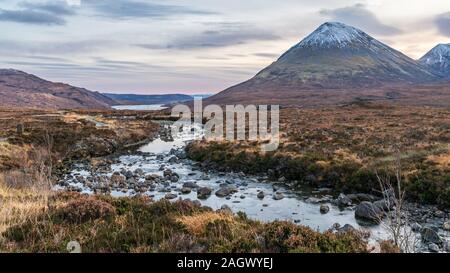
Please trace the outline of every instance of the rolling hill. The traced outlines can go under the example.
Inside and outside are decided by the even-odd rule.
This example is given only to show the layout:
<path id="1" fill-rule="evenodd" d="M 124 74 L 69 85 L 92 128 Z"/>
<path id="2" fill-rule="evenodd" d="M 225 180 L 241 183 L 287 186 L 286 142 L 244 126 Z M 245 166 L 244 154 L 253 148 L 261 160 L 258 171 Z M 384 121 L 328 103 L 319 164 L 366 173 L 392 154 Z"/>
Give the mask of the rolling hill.
<path id="1" fill-rule="evenodd" d="M 74 108 L 98 108 L 96 109 L 108 108 L 117 103 L 113 100 L 97 92 L 93 92 L 83 88 L 76 87 L 62 83 L 56 83 L 45 80 L 38 77 L 21 71 L 10 69 L 0 69 L 0 94 L 1 98 L 0 103 L 0 107 L 14 107 L 37 108 L 65 109 Z"/>

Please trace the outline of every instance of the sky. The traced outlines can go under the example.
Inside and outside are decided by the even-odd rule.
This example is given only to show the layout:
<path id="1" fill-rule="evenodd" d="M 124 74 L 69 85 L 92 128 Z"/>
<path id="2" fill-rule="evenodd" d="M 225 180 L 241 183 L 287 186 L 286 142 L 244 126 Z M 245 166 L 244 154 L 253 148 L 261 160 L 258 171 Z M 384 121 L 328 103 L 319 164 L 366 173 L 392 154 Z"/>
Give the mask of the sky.
<path id="1" fill-rule="evenodd" d="M 339 21 L 356 27 L 394 48 L 415 59 L 419 58 L 438 43 L 450 43 L 450 1 L 446 0 L 355 0 L 166 0 L 162 1 L 138 0 L 0 0 L 0 68 L 12 68 L 22 70 L 52 81 L 62 82 L 100 92 L 148 94 L 178 93 L 199 94 L 216 93 L 250 78 L 326 21 Z"/>

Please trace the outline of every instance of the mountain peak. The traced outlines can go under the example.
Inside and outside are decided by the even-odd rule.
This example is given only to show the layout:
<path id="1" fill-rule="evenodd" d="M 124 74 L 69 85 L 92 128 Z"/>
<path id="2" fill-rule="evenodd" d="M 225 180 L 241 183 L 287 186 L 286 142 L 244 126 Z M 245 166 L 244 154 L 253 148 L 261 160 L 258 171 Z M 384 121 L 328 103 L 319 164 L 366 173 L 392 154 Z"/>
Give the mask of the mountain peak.
<path id="1" fill-rule="evenodd" d="M 450 75 L 450 44 L 438 44 L 420 59 L 421 63 L 430 67 L 440 74 L 443 75 Z"/>
<path id="2" fill-rule="evenodd" d="M 356 42 L 365 44 L 374 39 L 362 31 L 358 29 L 340 22 L 326 22 L 321 25 L 313 32 L 301 41 L 297 46 L 300 47 L 320 47 L 324 48 L 335 47 L 341 48 Z"/>

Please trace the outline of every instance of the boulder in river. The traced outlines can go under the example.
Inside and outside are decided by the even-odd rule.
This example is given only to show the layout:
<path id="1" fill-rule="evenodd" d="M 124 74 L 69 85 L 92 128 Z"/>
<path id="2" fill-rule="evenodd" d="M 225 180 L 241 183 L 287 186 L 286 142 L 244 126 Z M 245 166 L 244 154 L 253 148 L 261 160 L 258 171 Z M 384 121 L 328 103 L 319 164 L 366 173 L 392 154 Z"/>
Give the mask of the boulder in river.
<path id="1" fill-rule="evenodd" d="M 228 187 L 224 187 L 220 188 L 220 189 L 216 191 L 215 195 L 219 197 L 224 197 L 228 196 L 232 193 Z"/>
<path id="2" fill-rule="evenodd" d="M 168 200 L 177 198 L 177 194 L 169 193 L 165 195 L 165 199 L 169 199 Z"/>
<path id="3" fill-rule="evenodd" d="M 445 221 L 443 225 L 443 229 L 446 231 L 450 231 L 450 221 Z"/>
<path id="4" fill-rule="evenodd" d="M 438 253 L 439 251 L 440 250 L 438 245 L 434 243 L 430 243 L 428 246 L 429 251 L 434 253 Z"/>
<path id="5" fill-rule="evenodd" d="M 192 189 L 188 187 L 185 187 L 181 188 L 181 193 L 183 194 L 187 194 L 191 193 Z"/>
<path id="6" fill-rule="evenodd" d="M 352 203 L 351 199 L 346 196 L 345 194 L 341 193 L 338 197 L 336 201 L 337 205 L 340 207 L 347 207 L 352 205 Z"/>
<path id="7" fill-rule="evenodd" d="M 355 218 L 371 222 L 379 223 L 382 218 L 383 218 L 384 214 L 384 213 L 380 208 L 376 206 L 372 203 L 365 201 L 359 204 L 356 208 L 355 213 Z"/>
<path id="8" fill-rule="evenodd" d="M 349 224 L 346 224 L 342 227 L 337 227 L 337 228 L 338 233 L 342 233 L 353 232 L 357 230 L 353 227 L 353 226 Z M 332 225 L 334 226 L 337 224 Z"/>
<path id="9" fill-rule="evenodd" d="M 322 204 L 320 207 L 320 213 L 324 214 L 328 213 L 330 209 L 328 205 Z"/>
<path id="10" fill-rule="evenodd" d="M 184 184 L 183 182 L 183 187 L 188 188 L 192 188 L 190 189 L 194 188 L 198 188 L 199 187 L 196 183 L 192 182 L 185 182 Z"/>
<path id="11" fill-rule="evenodd" d="M 411 230 L 414 232 L 416 232 L 416 233 L 421 231 L 422 227 L 421 225 L 417 223 L 413 223 L 411 226 Z"/>
<path id="12" fill-rule="evenodd" d="M 261 192 L 258 192 L 257 197 L 259 199 L 264 199 L 265 195 L 263 191 L 259 191 Z"/>
<path id="13" fill-rule="evenodd" d="M 206 187 L 202 187 L 197 190 L 197 198 L 200 199 L 207 199 L 211 194 L 212 190 L 210 188 Z"/>
<path id="14" fill-rule="evenodd" d="M 281 193 L 279 192 L 277 192 L 273 195 L 273 199 L 276 200 L 282 200 L 284 197 L 285 196 Z"/>
<path id="15" fill-rule="evenodd" d="M 423 227 L 421 231 L 422 241 L 429 243 L 442 244 L 443 242 L 442 240 L 436 231 L 429 227 Z"/>
<path id="16" fill-rule="evenodd" d="M 450 241 L 446 241 L 445 243 L 444 241 L 444 249 L 446 252 L 450 252 Z"/>

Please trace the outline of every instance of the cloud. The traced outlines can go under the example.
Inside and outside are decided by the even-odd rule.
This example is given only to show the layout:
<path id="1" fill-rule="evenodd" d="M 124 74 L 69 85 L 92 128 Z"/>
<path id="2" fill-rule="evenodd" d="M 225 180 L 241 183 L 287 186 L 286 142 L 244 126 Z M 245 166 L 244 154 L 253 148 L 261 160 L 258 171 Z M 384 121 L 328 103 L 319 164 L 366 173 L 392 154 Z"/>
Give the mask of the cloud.
<path id="1" fill-rule="evenodd" d="M 448 13 L 441 14 L 436 17 L 434 21 L 440 33 L 446 36 L 450 37 L 450 12 L 446 12 Z"/>
<path id="2" fill-rule="evenodd" d="M 184 6 L 161 4 L 151 3 L 136 1 L 116 0 L 112 1 L 106 0 L 90 0 L 82 2 L 90 6 L 93 10 L 99 14 L 104 16 L 122 19 L 143 18 L 148 18 L 153 17 L 159 18 L 187 14 L 199 15 L 212 14 L 216 14 L 211 12 L 189 8 Z"/>
<path id="3" fill-rule="evenodd" d="M 29 10 L 6 10 L 0 9 L 0 21 L 7 21 L 11 22 L 31 24 L 48 25 L 64 25 L 66 22 L 62 17 L 54 15 L 39 11 Z"/>
<path id="4" fill-rule="evenodd" d="M 72 7 L 68 5 L 68 3 L 62 1 L 58 1 L 54 2 L 55 1 L 51 2 L 39 3 L 23 2 L 19 5 L 24 8 L 37 11 L 44 12 L 55 15 L 74 15 L 76 10 Z"/>
<path id="5" fill-rule="evenodd" d="M 116 45 L 113 41 L 106 40 L 92 39 L 90 40 L 64 41 L 56 42 L 37 42 L 33 43 L 8 40 L 0 40 L 0 53 L 6 55 L 43 55 L 62 55 L 71 54 L 71 55 L 87 53 L 91 53 L 104 50 L 105 48 L 109 48 Z"/>
<path id="6" fill-rule="evenodd" d="M 151 44 L 137 44 L 137 46 L 149 49 L 198 49 L 205 48 L 224 47 L 243 44 L 253 41 L 262 41 L 277 40 L 281 38 L 279 36 L 269 31 L 264 31 L 244 24 L 236 23 L 231 24 L 217 24 L 217 28 L 204 31 L 198 34 L 188 35 L 178 37 L 172 41 L 165 45 Z"/>
<path id="7" fill-rule="evenodd" d="M 331 20 L 345 23 L 364 30 L 374 34 L 383 35 L 387 36 L 400 34 L 402 31 L 394 27 L 389 26 L 382 23 L 375 15 L 375 14 L 368 10 L 364 4 L 354 4 L 356 5 L 335 9 L 324 9 L 320 11 L 320 14 L 331 18 Z"/>
<path id="8" fill-rule="evenodd" d="M 22 2 L 18 5 L 20 9 L 8 10 L 4 9 L 0 9 L 0 21 L 5 21 L 12 22 L 29 24 L 46 25 L 64 25 L 66 22 L 64 18 L 66 16 L 74 15 L 75 14 L 74 10 L 69 7 L 66 2 L 57 1 L 57 2 L 34 3 L 28 2 Z"/>
<path id="9" fill-rule="evenodd" d="M 259 57 L 268 58 L 270 58 L 271 59 L 279 57 L 279 54 L 269 53 L 256 53 L 252 55 Z"/>

